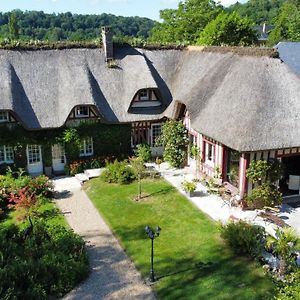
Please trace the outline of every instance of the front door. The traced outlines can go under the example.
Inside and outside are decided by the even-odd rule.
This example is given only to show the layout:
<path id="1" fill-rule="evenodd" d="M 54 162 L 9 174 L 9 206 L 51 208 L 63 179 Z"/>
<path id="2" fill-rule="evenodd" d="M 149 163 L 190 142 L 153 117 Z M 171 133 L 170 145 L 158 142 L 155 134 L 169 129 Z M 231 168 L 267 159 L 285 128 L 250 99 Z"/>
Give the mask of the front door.
<path id="1" fill-rule="evenodd" d="M 53 171 L 56 172 L 63 172 L 64 170 L 66 158 L 65 160 L 65 152 L 63 146 L 59 144 L 56 144 L 52 146 L 52 163 Z"/>
<path id="2" fill-rule="evenodd" d="M 43 173 L 43 166 L 42 159 L 41 146 L 39 145 L 27 145 L 27 168 L 29 175 L 35 176 L 39 175 Z"/>

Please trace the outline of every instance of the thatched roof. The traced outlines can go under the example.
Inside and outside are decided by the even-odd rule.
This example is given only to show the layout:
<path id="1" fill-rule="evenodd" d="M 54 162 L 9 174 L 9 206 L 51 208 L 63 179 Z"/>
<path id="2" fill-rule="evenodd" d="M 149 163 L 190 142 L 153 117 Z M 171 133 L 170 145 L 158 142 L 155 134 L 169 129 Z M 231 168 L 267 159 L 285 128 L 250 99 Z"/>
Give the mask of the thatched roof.
<path id="1" fill-rule="evenodd" d="M 294 72 L 300 76 L 300 42 L 279 42 L 275 47 L 279 53 L 279 56 L 281 60 L 291 68 Z"/>
<path id="2" fill-rule="evenodd" d="M 300 79 L 282 60 L 259 55 L 248 56 L 225 51 L 191 50 L 152 50 L 128 48 L 118 48 L 115 53 L 116 65 L 113 69 L 107 67 L 102 49 L 81 49 L 30 51 L 16 51 L 0 50 L 0 108 L 14 111 L 23 123 L 26 128 L 33 129 L 59 127 L 63 125 L 73 107 L 82 104 L 97 105 L 104 122 L 112 123 L 153 120 L 174 116 L 177 100 L 186 104 L 191 116 L 192 124 L 194 129 L 236 150 L 247 151 L 273 149 L 300 146 Z M 128 112 L 129 105 L 137 91 L 144 88 L 159 88 L 163 102 L 161 110 L 152 109 L 133 113 Z"/>

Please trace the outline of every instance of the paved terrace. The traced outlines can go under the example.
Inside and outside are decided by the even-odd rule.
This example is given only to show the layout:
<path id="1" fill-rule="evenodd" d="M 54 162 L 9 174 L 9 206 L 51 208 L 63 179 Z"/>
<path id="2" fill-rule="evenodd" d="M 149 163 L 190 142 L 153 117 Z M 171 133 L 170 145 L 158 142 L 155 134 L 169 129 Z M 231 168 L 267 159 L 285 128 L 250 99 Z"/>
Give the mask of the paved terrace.
<path id="1" fill-rule="evenodd" d="M 181 183 L 185 180 L 190 181 L 196 177 L 195 170 L 191 168 L 187 167 L 180 169 L 171 168 L 167 163 L 162 163 L 159 168 L 156 164 L 149 164 L 156 168 L 160 172 L 162 176 L 183 194 L 197 207 L 213 219 L 224 223 L 228 221 L 230 217 L 241 219 L 251 223 L 263 226 L 269 234 L 274 236 L 277 225 L 264 221 L 261 217 L 257 216 L 257 211 L 244 211 L 238 207 L 230 207 L 229 203 L 224 201 L 219 196 L 207 193 L 207 188 L 200 183 L 197 183 L 196 195 L 192 197 L 188 197 L 181 187 Z M 286 204 L 282 204 L 281 211 L 278 216 L 284 220 L 289 225 L 295 229 L 300 236 L 300 207 L 294 208 Z"/>

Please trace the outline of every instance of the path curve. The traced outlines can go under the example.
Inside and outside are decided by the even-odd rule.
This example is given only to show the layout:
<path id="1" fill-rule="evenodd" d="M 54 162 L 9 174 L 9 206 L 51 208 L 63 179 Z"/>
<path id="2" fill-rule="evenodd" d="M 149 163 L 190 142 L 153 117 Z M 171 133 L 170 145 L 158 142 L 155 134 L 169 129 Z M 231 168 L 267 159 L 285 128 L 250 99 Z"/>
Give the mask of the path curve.
<path id="1" fill-rule="evenodd" d="M 91 272 L 88 279 L 81 284 L 64 297 L 65 300 L 78 299 L 78 300 L 97 299 L 129 299 L 154 300 L 155 297 L 150 287 L 145 284 L 133 263 L 123 250 L 109 228 L 77 181 L 74 177 L 68 177 L 64 178 L 58 178 L 53 180 L 57 197 L 56 196 L 55 202 L 64 215 L 67 221 L 73 230 L 83 238 L 86 243 L 90 264 Z"/>

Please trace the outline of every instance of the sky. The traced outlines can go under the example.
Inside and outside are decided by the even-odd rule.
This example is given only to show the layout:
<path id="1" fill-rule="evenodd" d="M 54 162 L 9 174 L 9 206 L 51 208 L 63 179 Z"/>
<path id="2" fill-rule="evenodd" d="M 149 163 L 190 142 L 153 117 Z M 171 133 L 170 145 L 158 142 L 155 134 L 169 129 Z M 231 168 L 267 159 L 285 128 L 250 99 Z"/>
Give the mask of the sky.
<path id="1" fill-rule="evenodd" d="M 159 20 L 159 10 L 170 8 L 177 8 L 179 0 L 0 0 L 0 12 L 6 12 L 14 9 L 43 11 L 49 13 L 67 12 L 69 11 L 73 13 L 84 14 L 95 14 L 108 13 L 125 16 L 134 16 L 147 17 L 155 20 Z M 220 2 L 224 5 L 235 3 L 238 0 L 223 0 Z"/>

